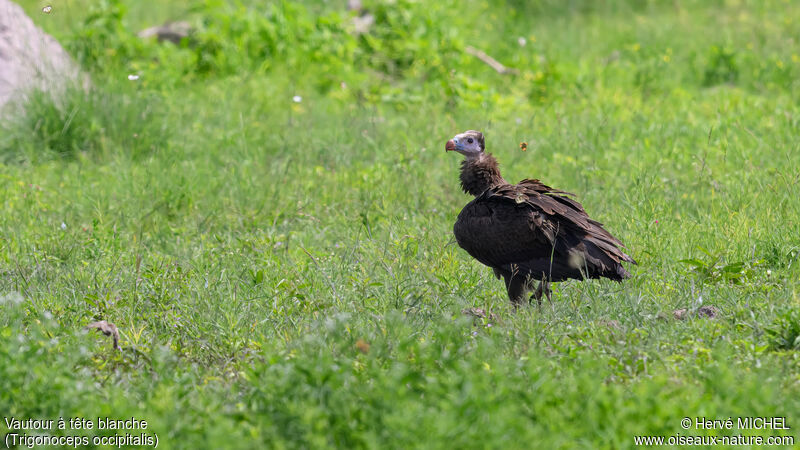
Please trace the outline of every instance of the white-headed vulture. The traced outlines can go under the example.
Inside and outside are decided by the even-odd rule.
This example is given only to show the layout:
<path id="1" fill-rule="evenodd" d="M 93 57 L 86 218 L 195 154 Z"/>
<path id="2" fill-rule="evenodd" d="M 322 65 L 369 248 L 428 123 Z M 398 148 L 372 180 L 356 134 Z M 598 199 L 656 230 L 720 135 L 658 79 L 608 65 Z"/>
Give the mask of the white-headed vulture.
<path id="1" fill-rule="evenodd" d="M 504 279 L 510 300 L 515 306 L 522 304 L 528 291 L 536 281 L 541 282 L 531 298 L 540 302 L 543 294 L 550 298 L 551 294 L 549 283 L 570 279 L 607 278 L 617 281 L 630 277 L 621 262 L 636 262 L 622 251 L 623 244 L 603 228 L 602 224 L 589 218 L 581 204 L 571 198 L 569 192 L 553 189 L 537 180 L 526 179 L 515 185 L 510 184 L 501 176 L 496 159 L 486 151 L 483 133 L 471 130 L 457 135 L 446 143 L 445 151 L 455 151 L 465 156 L 461 169 L 460 179 L 463 191 L 476 197 L 462 209 L 454 226 L 454 234 L 459 245 L 478 261 L 492 268 L 496 276 Z"/>

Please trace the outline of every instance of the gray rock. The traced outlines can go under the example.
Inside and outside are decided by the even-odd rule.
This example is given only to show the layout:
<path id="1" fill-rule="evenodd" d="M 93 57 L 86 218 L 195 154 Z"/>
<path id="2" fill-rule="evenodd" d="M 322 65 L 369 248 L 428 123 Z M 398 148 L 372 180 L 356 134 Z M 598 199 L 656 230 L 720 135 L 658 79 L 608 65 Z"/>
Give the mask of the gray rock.
<path id="1" fill-rule="evenodd" d="M 192 26 L 187 22 L 179 21 L 177 22 L 168 22 L 162 25 L 148 28 L 141 31 L 137 34 L 141 38 L 148 38 L 155 37 L 160 42 L 168 41 L 178 45 L 182 40 L 190 35 L 192 31 Z"/>
<path id="2" fill-rule="evenodd" d="M 35 88 L 51 94 L 56 101 L 70 84 L 88 87 L 88 78 L 82 75 L 77 65 L 55 39 L 38 28 L 19 6 L 9 0 L 0 0 L 0 109 L 12 102 L 24 102 L 25 94 Z"/>
<path id="3" fill-rule="evenodd" d="M 361 0 L 348 0 L 347 5 L 347 10 L 350 11 L 355 11 L 359 12 L 363 10 L 363 5 Z"/>
<path id="4" fill-rule="evenodd" d="M 371 14 L 368 13 L 363 15 L 354 17 L 352 19 L 353 29 L 356 34 L 361 34 L 368 33 L 375 21 L 375 17 Z"/>

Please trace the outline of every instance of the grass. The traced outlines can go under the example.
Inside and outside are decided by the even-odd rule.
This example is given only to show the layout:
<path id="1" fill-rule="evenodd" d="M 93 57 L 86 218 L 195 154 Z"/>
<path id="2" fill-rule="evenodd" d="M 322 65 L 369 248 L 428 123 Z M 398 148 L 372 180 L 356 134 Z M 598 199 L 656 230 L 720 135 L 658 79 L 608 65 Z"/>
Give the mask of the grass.
<path id="1" fill-rule="evenodd" d="M 490 7 L 476 2 L 460 14 L 453 4 L 377 6 L 376 41 L 339 30 L 348 17 L 329 4 L 275 5 L 271 17 L 287 21 L 277 31 L 296 46 L 277 48 L 268 67 L 255 54 L 222 60 L 214 45 L 270 38 L 271 22 L 254 20 L 246 5 L 209 2 L 185 7 L 188 18 L 200 27 L 196 47 L 141 43 L 131 35 L 140 28 L 175 16 L 180 6 L 108 2 L 94 14 L 73 1 L 45 16 L 37 2 L 25 2 L 26 11 L 76 55 L 94 80 L 91 91 L 71 90 L 62 106 L 34 94 L 26 113 L 0 125 L 0 405 L 4 418 L 145 418 L 162 447 L 630 448 L 636 435 L 794 436 L 800 413 L 800 369 L 798 352 L 800 218 L 798 131 L 800 9 L 790 2 L 509 2 Z M 591 215 L 624 241 L 638 262 L 627 282 L 559 283 L 552 303 L 513 312 L 500 282 L 454 243 L 451 224 L 468 199 L 457 186 L 458 157 L 442 150 L 448 137 L 469 128 L 483 130 L 507 180 L 537 177 L 552 186 L 575 192 Z M 726 418 L 783 415 L 792 430 L 682 430 L 682 417 Z M 501 76 L 461 50 L 465 44 L 481 48 L 521 74 Z M 81 329 L 94 320 L 108 320 L 120 328 L 122 352 L 112 351 L 109 339 Z M 460 310 L 474 305 L 497 313 L 495 322 L 465 318 Z M 718 308 L 717 318 L 699 318 L 690 314 L 706 304 Z M 304 38 L 307 28 L 329 32 L 330 39 Z M 114 435 L 97 429 L 52 434 Z M 684 321 L 672 316 L 681 307 L 691 311 Z"/>

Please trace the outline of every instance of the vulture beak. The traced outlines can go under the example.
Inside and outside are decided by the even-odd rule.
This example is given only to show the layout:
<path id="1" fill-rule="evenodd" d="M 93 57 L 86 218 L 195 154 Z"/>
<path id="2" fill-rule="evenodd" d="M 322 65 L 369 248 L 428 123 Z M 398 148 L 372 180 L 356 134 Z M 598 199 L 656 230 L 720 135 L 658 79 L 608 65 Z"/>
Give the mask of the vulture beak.
<path id="1" fill-rule="evenodd" d="M 445 147 L 446 152 L 449 151 L 455 151 L 456 147 L 456 145 L 454 141 L 452 140 L 448 140 Z"/>

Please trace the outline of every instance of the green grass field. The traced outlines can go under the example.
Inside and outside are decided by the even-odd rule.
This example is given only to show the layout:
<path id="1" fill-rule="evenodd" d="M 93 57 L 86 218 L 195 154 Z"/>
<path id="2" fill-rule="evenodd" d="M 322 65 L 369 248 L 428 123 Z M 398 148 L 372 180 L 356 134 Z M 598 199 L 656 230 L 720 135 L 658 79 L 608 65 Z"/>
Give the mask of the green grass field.
<path id="1" fill-rule="evenodd" d="M 571 1 L 363 2 L 377 20 L 368 34 L 355 35 L 343 2 L 263 2 L 53 1 L 51 14 L 42 14 L 43 1 L 22 2 L 35 22 L 58 39 L 93 79 L 89 92 L 74 88 L 60 105 L 33 93 L 25 113 L 0 124 L 0 408 L 5 419 L 142 418 L 164 448 L 633 448 L 636 436 L 756 436 L 796 447 L 800 410 L 800 3 L 779 0 Z M 640 265 L 629 267 L 633 277 L 622 284 L 605 281 L 559 283 L 550 302 L 514 312 L 502 283 L 455 244 L 451 225 L 469 199 L 458 186 L 459 155 L 443 152 L 445 140 L 467 129 L 481 129 L 507 180 L 534 178 L 576 194 L 589 213 L 623 241 Z M 189 20 L 197 31 L 179 46 L 137 39 L 137 30 L 169 20 Z M 783 416 L 790 430 L 736 429 L 737 418 Z M 118 326 L 122 351 L 112 350 L 110 339 L 82 328 L 98 319 Z M 682 428 L 682 418 L 733 419 L 733 430 Z M 499 74 L 466 51 L 468 45 L 484 51 L 519 73 Z M 56 429 L 40 435 L 111 436 L 125 431 Z M 471 319 L 460 312 L 469 306 L 489 309 L 499 320 Z M 701 305 L 717 308 L 714 318 L 696 316 Z M 0 434 L 13 432 L 4 419 Z"/>

